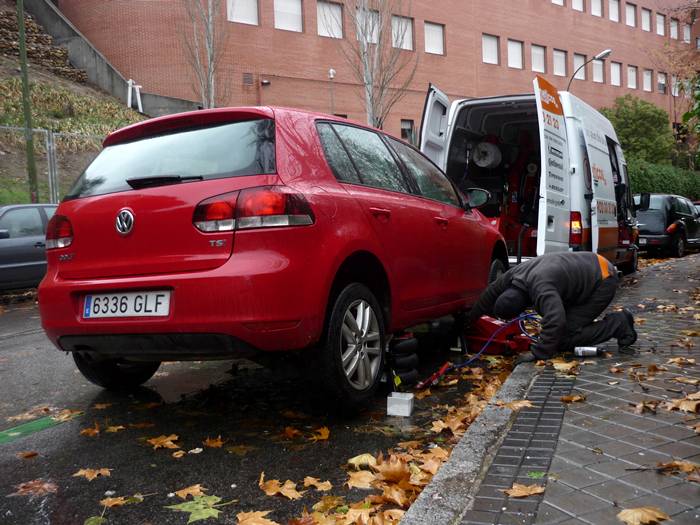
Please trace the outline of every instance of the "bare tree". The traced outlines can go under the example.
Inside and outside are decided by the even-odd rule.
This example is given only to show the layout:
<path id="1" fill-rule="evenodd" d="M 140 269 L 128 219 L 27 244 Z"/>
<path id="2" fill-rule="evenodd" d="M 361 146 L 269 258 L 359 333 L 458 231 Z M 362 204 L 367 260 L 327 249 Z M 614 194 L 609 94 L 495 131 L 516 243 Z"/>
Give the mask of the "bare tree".
<path id="1" fill-rule="evenodd" d="M 350 31 L 346 38 L 340 38 L 339 43 L 342 53 L 354 76 L 361 86 L 368 124 L 381 129 L 392 108 L 405 94 L 414 77 L 418 62 L 418 54 L 409 51 L 414 49 L 413 34 L 413 21 L 410 17 L 411 0 L 343 0 L 342 6 L 350 22 Z M 333 33 L 333 28 L 342 27 L 342 22 L 334 18 L 332 13 L 326 11 L 323 22 L 329 32 Z M 343 35 L 328 34 L 335 37 Z"/>
<path id="2" fill-rule="evenodd" d="M 221 22 L 222 0 L 181 0 L 187 16 L 186 22 L 182 30 L 183 43 L 186 51 L 186 57 L 193 73 L 195 82 L 193 88 L 204 108 L 212 108 L 216 106 L 219 65 L 222 52 L 225 46 L 226 34 Z"/>

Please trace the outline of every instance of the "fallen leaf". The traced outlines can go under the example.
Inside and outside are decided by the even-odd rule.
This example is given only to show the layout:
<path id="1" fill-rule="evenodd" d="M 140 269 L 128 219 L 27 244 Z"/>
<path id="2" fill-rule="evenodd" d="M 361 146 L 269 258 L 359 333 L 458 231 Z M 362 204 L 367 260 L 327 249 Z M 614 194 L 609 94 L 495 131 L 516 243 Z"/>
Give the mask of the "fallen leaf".
<path id="1" fill-rule="evenodd" d="M 217 505 L 222 500 L 219 496 L 195 496 L 193 500 L 184 502 L 176 505 L 171 505 L 164 507 L 177 511 L 189 514 L 188 524 L 194 522 L 211 518 L 217 518 L 221 512 L 217 507 L 225 505 L 229 503 Z"/>
<path id="2" fill-rule="evenodd" d="M 187 451 L 188 454 L 192 454 L 196 455 L 202 453 L 203 451 L 204 450 L 200 447 L 197 447 Z"/>
<path id="3" fill-rule="evenodd" d="M 644 401 L 634 404 L 630 403 L 634 408 L 634 413 L 638 414 L 642 414 L 646 412 L 653 413 L 651 414 L 656 414 L 657 407 L 661 401 L 655 400 L 649 401 Z"/>
<path id="4" fill-rule="evenodd" d="M 366 467 L 374 467 L 377 463 L 376 459 L 373 455 L 368 453 L 364 453 L 356 456 L 348 460 L 347 464 L 353 466 L 357 470 Z"/>
<path id="5" fill-rule="evenodd" d="M 699 382 L 700 384 L 700 380 L 695 378 L 690 378 L 682 376 L 677 376 L 672 379 L 672 381 L 685 384 L 694 385 L 698 385 Z"/>
<path id="6" fill-rule="evenodd" d="M 638 508 L 626 509 L 617 514 L 618 519 L 627 525 L 653 525 L 671 518 L 666 513 L 655 507 L 640 507 Z"/>
<path id="7" fill-rule="evenodd" d="M 441 431 L 450 427 L 442 420 L 434 420 L 436 421 L 432 421 L 431 431 L 437 433 L 443 432 Z"/>
<path id="8" fill-rule="evenodd" d="M 549 361 L 555 369 L 557 371 L 575 375 L 579 364 L 578 361 L 567 361 L 561 357 L 557 357 Z"/>
<path id="9" fill-rule="evenodd" d="M 207 439 L 202 443 L 206 446 L 210 448 L 221 448 L 225 442 L 226 441 L 222 440 L 220 435 L 215 439 L 214 439 L 207 437 Z"/>
<path id="10" fill-rule="evenodd" d="M 685 336 L 692 337 L 700 337 L 700 331 L 696 330 L 681 330 L 681 334 Z"/>
<path id="11" fill-rule="evenodd" d="M 265 481 L 264 476 L 264 472 L 261 472 L 258 485 L 268 496 L 272 496 L 280 494 L 292 500 L 299 499 L 304 495 L 296 490 L 296 484 L 290 480 L 285 481 L 285 483 L 281 485 L 279 480 L 275 479 Z"/>
<path id="12" fill-rule="evenodd" d="M 405 490 L 396 485 L 384 485 L 382 496 L 384 500 L 390 503 L 393 503 L 403 508 L 408 508 L 410 501 L 407 494 Z"/>
<path id="13" fill-rule="evenodd" d="M 546 472 L 542 471 L 530 471 L 527 473 L 527 477 L 531 479 L 542 479 L 546 476 Z"/>
<path id="14" fill-rule="evenodd" d="M 521 498 L 544 493 L 544 487 L 536 484 L 530 485 L 525 485 L 517 483 L 513 483 L 513 486 L 509 489 L 499 489 L 508 495 L 508 496 L 516 498 Z"/>
<path id="15" fill-rule="evenodd" d="M 568 404 L 577 402 L 581 402 L 585 401 L 586 397 L 583 395 L 576 394 L 574 395 L 568 395 L 560 397 L 560 401 L 563 403 Z"/>
<path id="16" fill-rule="evenodd" d="M 522 408 L 534 407 L 531 401 L 529 400 L 515 400 L 506 404 L 505 403 L 505 407 L 515 411 L 519 410 Z"/>
<path id="17" fill-rule="evenodd" d="M 38 452 L 32 451 L 24 451 L 16 453 L 16 456 L 21 459 L 31 459 L 37 456 L 38 456 Z"/>
<path id="18" fill-rule="evenodd" d="M 291 426 L 286 426 L 282 434 L 285 438 L 289 439 L 293 439 L 302 435 L 301 431 Z"/>
<path id="19" fill-rule="evenodd" d="M 415 393 L 415 397 L 417 400 L 421 400 L 432 395 L 430 388 L 426 389 Z"/>
<path id="20" fill-rule="evenodd" d="M 684 366 L 695 365 L 696 361 L 696 358 L 675 357 L 673 358 L 668 359 L 667 364 L 674 364 L 680 366 Z"/>
<path id="21" fill-rule="evenodd" d="M 616 366 L 611 366 L 608 371 L 611 373 L 621 373 L 625 370 L 624 369 Z"/>
<path id="22" fill-rule="evenodd" d="M 155 424 L 150 422 L 141 422 L 139 423 L 130 423 L 127 425 L 131 428 L 140 429 L 150 428 L 155 427 Z"/>
<path id="23" fill-rule="evenodd" d="M 72 477 L 85 477 L 89 482 L 100 476 L 105 477 L 110 477 L 111 469 L 107 468 L 102 468 L 98 469 L 81 469 L 72 475 Z"/>
<path id="24" fill-rule="evenodd" d="M 93 437 L 100 434 L 100 430 L 99 423 L 95 422 L 93 427 L 89 427 L 81 430 L 79 435 L 84 435 L 86 436 Z"/>
<path id="25" fill-rule="evenodd" d="M 669 411 L 678 410 L 684 412 L 693 413 L 697 413 L 700 405 L 700 400 L 694 400 L 688 397 L 687 398 L 670 400 L 664 403 L 664 407 Z"/>
<path id="26" fill-rule="evenodd" d="M 186 501 L 187 496 L 204 496 L 204 493 L 207 489 L 200 484 L 195 484 L 179 490 L 174 492 L 177 496 Z"/>
<path id="27" fill-rule="evenodd" d="M 313 435 L 309 439 L 314 442 L 322 441 L 329 439 L 330 432 L 329 428 L 324 426 L 319 428 L 315 430 Z"/>
<path id="28" fill-rule="evenodd" d="M 110 433 L 116 433 L 118 432 L 126 429 L 126 427 L 122 425 L 117 425 L 113 426 L 110 426 L 106 427 L 105 432 Z"/>
<path id="29" fill-rule="evenodd" d="M 238 525 L 279 525 L 277 522 L 270 520 L 265 517 L 272 511 L 255 511 L 253 512 L 246 512 L 238 513 L 236 517 L 238 521 Z"/>
<path id="30" fill-rule="evenodd" d="M 676 460 L 670 462 L 664 463 L 659 462 L 656 467 L 657 472 L 664 474 L 674 474 L 681 473 L 691 474 L 700 471 L 700 465 L 686 461 Z"/>
<path id="31" fill-rule="evenodd" d="M 174 452 L 173 451 L 172 456 L 177 459 L 184 457 L 186 454 L 186 452 L 182 450 L 178 450 Z"/>
<path id="32" fill-rule="evenodd" d="M 368 489 L 372 489 L 371 483 L 377 479 L 374 473 L 365 470 L 361 470 L 356 472 L 349 472 L 349 478 L 346 484 L 349 488 Z"/>
<path id="33" fill-rule="evenodd" d="M 343 525 L 355 525 L 368 523 L 370 516 L 370 508 L 351 508 L 345 513 L 344 520 L 340 523 Z"/>
<path id="34" fill-rule="evenodd" d="M 112 406 L 112 403 L 95 403 L 92 408 L 96 410 L 104 410 Z"/>
<path id="35" fill-rule="evenodd" d="M 30 496 L 31 498 L 57 492 L 58 488 L 56 484 L 39 478 L 34 480 L 22 483 L 14 486 L 17 490 L 15 493 L 10 494 L 10 496 Z"/>
<path id="36" fill-rule="evenodd" d="M 230 446 L 226 448 L 227 451 L 234 454 L 238 456 L 245 456 L 251 451 L 255 449 L 255 447 L 246 445 L 236 445 L 234 446 Z"/>
<path id="37" fill-rule="evenodd" d="M 178 440 L 180 436 L 173 434 L 167 436 L 163 435 L 156 437 L 148 439 L 147 442 L 153 446 L 154 450 L 161 448 L 176 449 L 181 447 L 173 442 Z"/>
<path id="38" fill-rule="evenodd" d="M 83 412 L 78 410 L 64 409 L 50 418 L 58 422 L 65 422 L 69 421 L 82 414 Z"/>
<path id="39" fill-rule="evenodd" d="M 125 505 L 127 502 L 125 497 L 121 496 L 119 497 L 110 497 L 100 500 L 100 504 L 108 508 L 116 507 Z"/>
<path id="40" fill-rule="evenodd" d="M 32 409 L 26 412 L 12 416 L 7 417 L 6 420 L 11 422 L 24 421 L 34 419 L 38 417 L 44 416 L 52 411 L 48 406 L 40 406 Z"/>
<path id="41" fill-rule="evenodd" d="M 307 476 L 304 479 L 303 483 L 305 488 L 311 486 L 315 487 L 319 491 L 328 491 L 332 489 L 332 485 L 330 481 L 326 481 L 322 482 L 316 478 Z"/>
<path id="42" fill-rule="evenodd" d="M 92 516 L 88 518 L 84 521 L 83 525 L 104 525 L 108 523 L 108 520 L 102 516 Z"/>
<path id="43" fill-rule="evenodd" d="M 336 496 L 329 495 L 321 497 L 321 500 L 312 506 L 312 510 L 323 513 L 325 513 L 345 504 L 345 498 L 341 496 Z"/>

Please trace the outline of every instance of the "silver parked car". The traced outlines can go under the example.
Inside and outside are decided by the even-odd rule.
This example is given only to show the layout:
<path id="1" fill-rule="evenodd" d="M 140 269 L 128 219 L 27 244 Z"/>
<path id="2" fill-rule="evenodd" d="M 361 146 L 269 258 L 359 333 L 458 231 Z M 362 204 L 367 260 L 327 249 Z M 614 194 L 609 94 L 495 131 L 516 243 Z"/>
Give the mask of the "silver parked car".
<path id="1" fill-rule="evenodd" d="M 25 288 L 37 286 L 46 272 L 45 239 L 46 225 L 55 212 L 57 205 L 53 204 L 29 204 L 0 206 L 0 290 L 7 290 Z"/>

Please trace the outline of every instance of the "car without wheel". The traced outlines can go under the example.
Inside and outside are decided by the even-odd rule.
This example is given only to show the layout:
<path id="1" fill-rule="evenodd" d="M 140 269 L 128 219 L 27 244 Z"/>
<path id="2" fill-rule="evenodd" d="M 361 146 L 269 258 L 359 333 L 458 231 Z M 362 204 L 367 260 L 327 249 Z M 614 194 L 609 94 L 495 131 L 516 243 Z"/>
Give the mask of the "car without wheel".
<path id="1" fill-rule="evenodd" d="M 661 194 L 643 194 L 634 196 L 639 230 L 639 248 L 651 252 L 665 251 L 675 257 L 681 257 L 685 254 L 688 247 L 700 247 L 700 212 L 690 200 L 682 196 Z"/>
<path id="2" fill-rule="evenodd" d="M 38 291 L 43 328 L 59 349 L 71 352 L 78 368 L 90 381 L 112 390 L 132 387 L 149 380 L 163 360 L 217 359 L 297 351 L 323 385 L 346 405 L 358 405 L 371 398 L 381 381 L 388 335 L 422 322 L 463 312 L 473 304 L 489 280 L 507 268 L 506 244 L 476 208 L 488 200 L 488 192 L 474 188 L 462 196 L 444 174 L 415 148 L 384 133 L 339 118 L 287 109 L 263 107 L 206 110 L 152 119 L 115 131 L 104 140 L 104 149 L 77 180 L 50 223 L 47 234 L 48 272 Z"/>

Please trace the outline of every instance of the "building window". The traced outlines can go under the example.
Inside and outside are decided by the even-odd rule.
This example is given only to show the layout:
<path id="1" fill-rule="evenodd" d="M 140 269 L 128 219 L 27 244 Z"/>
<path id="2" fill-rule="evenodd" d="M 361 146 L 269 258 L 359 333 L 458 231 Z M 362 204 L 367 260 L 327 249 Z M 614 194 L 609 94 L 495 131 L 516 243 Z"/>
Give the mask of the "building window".
<path id="1" fill-rule="evenodd" d="M 635 66 L 628 65 L 627 70 L 627 87 L 631 89 L 637 89 L 637 67 Z"/>
<path id="2" fill-rule="evenodd" d="M 565 5 L 565 1 L 563 0 L 551 0 L 552 3 L 556 5 L 564 6 Z"/>
<path id="3" fill-rule="evenodd" d="M 331 38 L 343 38 L 343 21 L 342 17 L 343 13 L 341 4 L 323 1 L 317 2 L 317 19 L 318 35 Z"/>
<path id="4" fill-rule="evenodd" d="M 664 36 L 665 34 L 665 27 L 666 19 L 665 15 L 664 15 L 657 13 L 656 16 L 656 31 L 657 35 Z"/>
<path id="5" fill-rule="evenodd" d="M 513 68 L 519 69 L 523 69 L 523 42 L 509 39 L 508 42 L 508 67 Z"/>
<path id="6" fill-rule="evenodd" d="M 657 75 L 657 84 L 658 82 L 657 88 L 659 93 L 662 94 L 666 94 L 667 92 L 667 77 L 666 73 L 659 72 Z"/>
<path id="7" fill-rule="evenodd" d="M 626 25 L 632 27 L 636 27 L 636 5 L 627 3 L 626 6 Z"/>
<path id="8" fill-rule="evenodd" d="M 673 39 L 678 39 L 678 20 L 672 18 L 670 21 L 669 30 L 670 38 Z"/>
<path id="9" fill-rule="evenodd" d="M 531 47 L 531 61 L 532 71 L 537 72 L 546 73 L 546 48 L 543 46 L 533 44 Z"/>
<path id="10" fill-rule="evenodd" d="M 303 32 L 302 11 L 302 4 L 301 0 L 274 0 L 274 27 L 277 29 L 299 32 Z"/>
<path id="11" fill-rule="evenodd" d="M 377 44 L 378 40 L 379 28 L 380 23 L 379 12 L 372 10 L 358 8 L 356 11 L 356 18 L 355 23 L 358 40 L 361 38 L 366 39 L 367 43 L 373 44 Z"/>
<path id="12" fill-rule="evenodd" d="M 443 55 L 445 54 L 444 35 L 444 25 L 427 22 L 424 23 L 425 45 L 425 52 L 433 54 Z"/>
<path id="13" fill-rule="evenodd" d="M 593 73 L 593 82 L 600 83 L 604 83 L 605 79 L 604 78 L 604 61 L 599 59 L 595 59 L 592 61 Z"/>
<path id="14" fill-rule="evenodd" d="M 609 11 L 608 15 L 610 20 L 615 22 L 619 22 L 620 18 L 620 4 L 619 0 L 609 0 Z"/>
<path id="15" fill-rule="evenodd" d="M 611 62 L 610 75 L 611 73 L 611 85 L 616 86 L 621 86 L 621 63 L 615 62 Z"/>
<path id="16" fill-rule="evenodd" d="M 696 40 L 696 49 L 700 50 L 700 37 L 697 37 Z"/>
<path id="17" fill-rule="evenodd" d="M 415 144 L 415 129 L 413 120 L 405 119 L 401 119 L 401 138 L 405 141 L 411 144 Z"/>
<path id="18" fill-rule="evenodd" d="M 413 19 L 411 18 L 393 15 L 392 18 L 392 35 L 393 47 L 394 47 L 406 50 L 414 50 L 413 39 Z"/>
<path id="19" fill-rule="evenodd" d="M 689 44 L 691 41 L 691 28 L 690 24 L 684 24 L 683 27 L 683 40 L 684 42 Z"/>
<path id="20" fill-rule="evenodd" d="M 603 13 L 602 12 L 602 0 L 591 0 L 591 14 L 594 16 L 602 17 Z"/>
<path id="21" fill-rule="evenodd" d="M 648 32 L 651 31 L 651 10 L 642 8 L 641 11 L 641 29 Z"/>
<path id="22" fill-rule="evenodd" d="M 584 55 L 574 53 L 573 58 L 573 65 L 575 73 L 574 78 L 580 80 L 586 80 L 586 71 L 584 65 L 586 61 L 586 56 Z"/>
<path id="23" fill-rule="evenodd" d="M 227 0 L 227 12 L 229 21 L 253 25 L 259 25 L 258 3 L 257 0 Z"/>
<path id="24" fill-rule="evenodd" d="M 647 92 L 651 92 L 653 88 L 652 89 L 653 77 L 653 72 L 654 71 L 645 69 L 643 72 L 643 90 Z"/>
<path id="25" fill-rule="evenodd" d="M 499 64 L 499 37 L 486 34 L 482 34 L 482 59 L 483 63 L 492 64 Z"/>
<path id="26" fill-rule="evenodd" d="M 671 93 L 673 97 L 677 97 L 679 96 L 680 86 L 677 76 L 673 75 L 672 74 L 671 81 Z"/>
<path id="27" fill-rule="evenodd" d="M 557 76 L 567 76 L 567 69 L 566 65 L 567 59 L 567 52 L 562 50 L 556 50 L 556 48 L 553 52 L 553 74 Z"/>
<path id="28" fill-rule="evenodd" d="M 572 9 L 578 11 L 583 12 L 584 10 L 584 0 L 572 0 L 571 7 L 572 5 Z"/>

